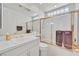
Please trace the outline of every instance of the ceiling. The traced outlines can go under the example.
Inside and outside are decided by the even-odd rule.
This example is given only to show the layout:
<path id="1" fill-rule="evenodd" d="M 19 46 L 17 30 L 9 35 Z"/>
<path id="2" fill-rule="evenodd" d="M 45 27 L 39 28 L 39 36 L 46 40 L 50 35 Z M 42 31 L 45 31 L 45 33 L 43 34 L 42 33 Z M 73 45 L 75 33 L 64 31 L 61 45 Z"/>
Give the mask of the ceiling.
<path id="1" fill-rule="evenodd" d="M 25 5 L 33 6 L 38 8 L 38 9 L 43 11 L 47 11 L 47 10 L 52 8 L 53 9 L 60 7 L 69 3 L 26 3 Z"/>
<path id="2" fill-rule="evenodd" d="M 61 6 L 66 5 L 65 3 L 4 3 L 4 7 L 5 6 L 9 8 L 13 9 L 22 13 L 26 13 L 26 14 L 31 16 L 36 13 L 48 11 L 48 10 L 57 8 Z"/>

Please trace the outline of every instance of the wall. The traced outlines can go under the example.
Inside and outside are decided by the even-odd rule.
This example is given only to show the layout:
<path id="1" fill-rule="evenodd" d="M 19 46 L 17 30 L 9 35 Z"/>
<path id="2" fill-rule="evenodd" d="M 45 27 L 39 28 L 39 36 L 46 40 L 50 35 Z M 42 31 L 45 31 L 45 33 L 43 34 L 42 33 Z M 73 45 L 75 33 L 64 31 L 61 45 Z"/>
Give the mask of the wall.
<path id="1" fill-rule="evenodd" d="M 49 41 L 50 43 L 51 39 L 51 25 L 50 24 L 51 22 L 55 24 L 52 25 L 52 43 L 55 44 L 56 42 L 56 32 L 57 30 L 66 31 L 71 31 L 71 14 L 64 14 L 66 15 L 56 16 L 45 20 L 43 26 L 41 27 L 43 27 L 42 31 L 42 35 L 46 38 L 43 39 L 47 40 L 47 43 Z M 47 23 L 48 23 L 48 24 L 47 25 Z"/>
<path id="2" fill-rule="evenodd" d="M 39 19 L 35 21 L 33 21 L 33 31 L 36 31 L 39 35 L 40 31 L 40 20 Z"/>
<path id="3" fill-rule="evenodd" d="M 75 10 L 79 10 L 79 3 L 76 3 L 75 6 Z"/>
<path id="4" fill-rule="evenodd" d="M 16 26 L 18 25 L 22 25 L 23 27 L 22 33 L 23 32 L 25 32 L 25 24 L 26 26 L 25 21 L 26 23 L 29 19 L 30 21 L 30 17 L 29 17 L 25 14 L 19 12 L 15 10 L 4 6 L 3 9 L 3 21 L 2 19 L 3 23 L 3 27 L 4 28 L 0 29 L 0 34 L 4 34 L 8 33 L 12 34 L 16 33 Z"/>

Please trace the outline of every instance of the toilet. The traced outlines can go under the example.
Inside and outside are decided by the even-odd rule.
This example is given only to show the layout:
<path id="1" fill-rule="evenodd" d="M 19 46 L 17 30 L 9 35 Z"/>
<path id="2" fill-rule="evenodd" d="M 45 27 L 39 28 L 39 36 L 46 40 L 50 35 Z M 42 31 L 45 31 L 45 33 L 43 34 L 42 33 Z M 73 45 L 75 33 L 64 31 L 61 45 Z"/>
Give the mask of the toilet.
<path id="1" fill-rule="evenodd" d="M 39 51 L 39 55 L 42 56 L 47 56 L 48 50 L 48 45 L 44 43 L 40 42 L 39 49 L 40 47 Z"/>

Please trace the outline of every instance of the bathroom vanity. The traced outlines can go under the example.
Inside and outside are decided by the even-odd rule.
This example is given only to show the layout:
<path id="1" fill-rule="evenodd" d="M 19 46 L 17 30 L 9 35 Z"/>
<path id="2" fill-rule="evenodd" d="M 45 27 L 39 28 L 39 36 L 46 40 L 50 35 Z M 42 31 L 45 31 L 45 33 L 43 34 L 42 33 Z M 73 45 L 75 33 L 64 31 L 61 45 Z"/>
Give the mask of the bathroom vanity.
<path id="1" fill-rule="evenodd" d="M 6 41 L 8 42 L 4 41 L 0 41 L 0 56 L 39 56 L 39 37 L 36 37 L 32 35 L 30 36 L 23 36 L 22 38 L 22 36 L 15 38 L 11 39 L 11 41 Z"/>

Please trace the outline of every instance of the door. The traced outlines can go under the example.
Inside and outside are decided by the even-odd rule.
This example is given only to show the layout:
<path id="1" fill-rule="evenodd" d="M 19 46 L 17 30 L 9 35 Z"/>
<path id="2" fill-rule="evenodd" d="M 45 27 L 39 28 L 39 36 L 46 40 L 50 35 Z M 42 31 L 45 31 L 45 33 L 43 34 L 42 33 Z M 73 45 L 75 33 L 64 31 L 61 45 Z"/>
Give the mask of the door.
<path id="1" fill-rule="evenodd" d="M 63 36 L 63 31 L 56 31 L 56 45 L 61 46 L 62 46 Z"/>
<path id="2" fill-rule="evenodd" d="M 71 49 L 72 47 L 72 31 L 65 31 L 64 34 L 64 47 Z"/>

